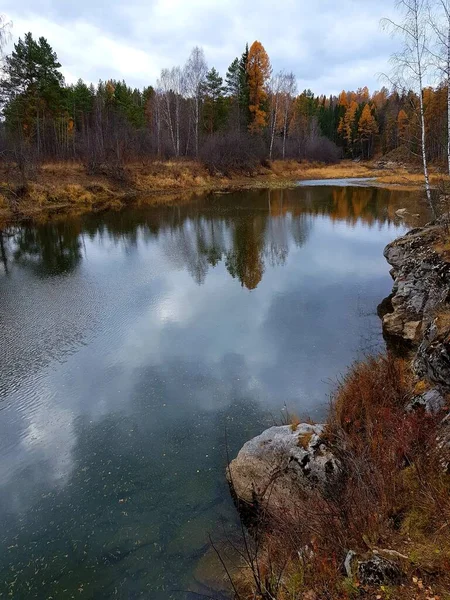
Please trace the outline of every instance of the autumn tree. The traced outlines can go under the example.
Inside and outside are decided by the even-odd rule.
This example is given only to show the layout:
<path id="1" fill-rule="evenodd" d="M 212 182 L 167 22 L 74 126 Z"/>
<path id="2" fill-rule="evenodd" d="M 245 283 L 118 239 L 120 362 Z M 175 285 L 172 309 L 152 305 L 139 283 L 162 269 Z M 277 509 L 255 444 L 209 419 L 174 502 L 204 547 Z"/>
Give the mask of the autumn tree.
<path id="1" fill-rule="evenodd" d="M 450 175 L 450 0 L 431 0 L 431 8 L 429 15 L 429 19 L 431 27 L 435 34 L 436 40 L 436 48 L 433 54 L 438 68 L 444 77 L 447 83 L 447 109 L 446 107 L 447 115 L 446 133 L 447 141 L 447 167 Z"/>
<path id="2" fill-rule="evenodd" d="M 356 138 L 357 130 L 357 122 L 356 118 L 358 109 L 357 101 L 353 100 L 348 106 L 343 117 L 341 117 L 338 128 L 338 133 L 340 133 L 345 141 L 348 149 L 351 155 L 353 156 L 354 148 L 354 143 Z"/>
<path id="3" fill-rule="evenodd" d="M 408 139 L 408 133 L 409 119 L 407 114 L 403 108 L 398 112 L 397 121 L 397 126 L 398 138 L 400 142 L 405 143 Z"/>
<path id="4" fill-rule="evenodd" d="M 378 126 L 370 108 L 369 104 L 365 104 L 358 122 L 358 134 L 361 145 L 362 155 L 363 158 L 368 158 L 372 155 L 373 149 L 374 136 L 378 133 Z"/>
<path id="5" fill-rule="evenodd" d="M 266 86 L 271 74 L 271 67 L 269 58 L 263 46 L 259 41 L 255 41 L 250 48 L 248 58 L 246 69 L 248 75 L 249 97 L 249 108 L 251 115 L 251 121 L 248 129 L 253 133 L 260 132 L 266 126 L 268 114 L 266 102 L 267 98 Z"/>

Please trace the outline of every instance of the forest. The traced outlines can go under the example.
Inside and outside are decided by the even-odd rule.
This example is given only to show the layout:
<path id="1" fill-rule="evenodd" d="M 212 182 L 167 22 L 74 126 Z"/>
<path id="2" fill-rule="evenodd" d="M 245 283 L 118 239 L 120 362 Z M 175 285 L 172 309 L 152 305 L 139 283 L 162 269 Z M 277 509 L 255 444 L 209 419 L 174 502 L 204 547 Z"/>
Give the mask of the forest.
<path id="1" fill-rule="evenodd" d="M 199 158 L 211 172 L 229 173 L 234 170 L 248 170 L 264 161 L 284 158 L 332 163 L 342 158 L 365 159 L 386 155 L 396 160 L 414 163 L 424 149 L 428 161 L 443 163 L 448 159 L 449 55 L 448 41 L 449 16 L 438 3 L 435 11 L 425 13 L 421 1 L 403 2 L 404 20 L 400 25 L 387 20 L 386 27 L 404 38 L 405 54 L 392 57 L 398 68 L 384 79 L 389 84 L 371 92 L 367 87 L 343 91 L 337 95 L 316 95 L 310 90 L 297 91 L 297 76 L 291 72 L 277 71 L 261 42 L 255 41 L 231 62 L 224 76 L 207 63 L 203 48 L 195 46 L 184 65 L 161 70 L 158 80 L 143 89 L 132 88 L 123 80 L 104 79 L 95 85 L 79 79 L 76 84 L 66 84 L 57 54 L 46 39 L 27 33 L 15 43 L 11 52 L 3 58 L 0 86 L 2 118 L 0 125 L 0 156 L 5 161 L 14 160 L 25 176 L 43 161 L 80 160 L 91 173 L 107 168 L 118 174 L 123 164 L 148 158 L 168 159 L 179 157 Z M 4 47 L 12 28 L 2 18 L 0 43 Z M 418 80 L 414 52 L 414 38 L 421 49 L 419 61 L 422 71 Z"/>

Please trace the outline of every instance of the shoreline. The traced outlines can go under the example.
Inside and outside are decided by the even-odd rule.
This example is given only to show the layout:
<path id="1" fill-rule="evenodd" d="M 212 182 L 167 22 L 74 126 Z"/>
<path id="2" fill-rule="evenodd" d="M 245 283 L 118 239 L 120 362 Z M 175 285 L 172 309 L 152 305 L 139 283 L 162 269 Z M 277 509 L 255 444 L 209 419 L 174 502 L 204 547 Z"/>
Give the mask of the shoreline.
<path id="1" fill-rule="evenodd" d="M 295 187 L 297 182 L 306 181 L 354 179 L 367 179 L 367 185 L 406 190 L 418 190 L 423 184 L 423 177 L 416 167 L 377 162 L 357 163 L 348 160 L 332 165 L 325 165 L 292 161 L 275 161 L 251 174 L 235 173 L 227 177 L 221 174 L 212 175 L 198 162 L 181 160 L 127 165 L 119 177 L 114 178 L 109 171 L 95 175 L 88 175 L 82 163 L 51 163 L 42 165 L 35 179 L 21 186 L 14 171 L 7 171 L 6 167 L 0 168 L 0 227 L 26 220 L 49 218 L 56 214 L 78 214 L 108 210 L 118 210 L 138 202 L 151 206 L 189 202 L 194 196 L 210 193 L 222 194 L 255 189 L 274 189 Z M 434 171 L 430 178 L 434 185 L 444 176 Z"/>
<path id="2" fill-rule="evenodd" d="M 242 522 L 248 529 L 250 538 L 256 534 L 257 553 L 241 567 L 235 583 L 244 596 L 264 588 L 268 598 L 280 599 L 293 589 L 298 597 L 318 600 L 326 592 L 329 599 L 360 597 L 404 600 L 449 599 L 450 529 L 450 235 L 447 217 L 411 231 L 387 245 L 384 252 L 394 281 L 392 294 L 380 304 L 383 330 L 388 346 L 386 353 L 354 364 L 337 386 L 326 422 L 322 424 L 303 423 L 294 417 L 289 424 L 271 427 L 246 443 L 228 466 L 226 472 L 231 493 Z M 269 571 L 269 579 L 258 574 Z"/>

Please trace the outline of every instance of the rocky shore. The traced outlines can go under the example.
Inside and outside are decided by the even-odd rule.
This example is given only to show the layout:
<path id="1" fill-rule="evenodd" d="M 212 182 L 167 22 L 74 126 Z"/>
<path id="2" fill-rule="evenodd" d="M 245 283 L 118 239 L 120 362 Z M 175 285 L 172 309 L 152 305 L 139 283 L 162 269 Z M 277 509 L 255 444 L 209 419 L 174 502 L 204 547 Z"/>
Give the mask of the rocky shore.
<path id="1" fill-rule="evenodd" d="M 450 246 L 450 234 L 446 220 L 443 219 L 413 230 L 386 246 L 384 254 L 391 267 L 391 274 L 394 281 L 392 294 L 380 304 L 379 310 L 386 342 L 391 354 L 403 357 L 411 383 L 409 390 L 402 400 L 406 426 L 410 426 L 409 415 L 413 414 L 419 430 L 422 422 L 428 426 L 428 416 L 438 418 L 437 426 L 433 431 L 433 444 L 439 452 L 439 462 L 443 474 L 450 475 Z M 345 485 L 348 478 L 342 459 L 347 449 L 348 441 L 344 434 L 338 439 L 332 437 L 327 424 L 315 425 L 303 423 L 272 427 L 245 444 L 228 468 L 227 475 L 236 505 L 247 521 L 278 522 L 281 514 L 293 513 L 303 505 L 306 497 L 316 498 L 319 507 L 321 499 L 336 497 L 338 489 Z M 399 585 L 408 571 L 408 556 L 394 550 L 383 550 L 366 541 L 366 552 L 356 551 L 348 547 L 340 568 L 346 577 L 360 585 Z M 360 426 L 358 431 L 368 433 Z M 404 466 L 408 467 L 408 457 Z M 335 533 L 330 529 L 329 536 Z"/>

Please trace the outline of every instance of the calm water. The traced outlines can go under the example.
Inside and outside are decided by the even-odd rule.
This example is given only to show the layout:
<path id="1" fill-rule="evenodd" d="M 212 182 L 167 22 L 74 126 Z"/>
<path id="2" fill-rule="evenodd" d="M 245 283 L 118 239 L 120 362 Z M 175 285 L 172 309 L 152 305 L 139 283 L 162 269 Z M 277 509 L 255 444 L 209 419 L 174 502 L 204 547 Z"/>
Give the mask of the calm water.
<path id="1" fill-rule="evenodd" d="M 333 382 L 356 357 L 383 346 L 375 307 L 392 286 L 382 251 L 385 244 L 406 230 L 406 223 L 394 218 L 396 208 L 424 212 L 412 194 L 371 188 L 306 186 L 294 190 L 214 195 L 173 207 L 133 209 L 6 230 L 2 236 L 0 276 L 0 346 L 2 350 L 0 393 L 0 598 L 145 598 L 160 600 L 191 597 L 180 590 L 194 589 L 207 594 L 209 533 L 218 541 L 236 531 L 235 516 L 224 478 L 226 430 L 231 455 L 250 437 L 281 416 L 284 403 L 293 412 L 322 419 Z"/>

